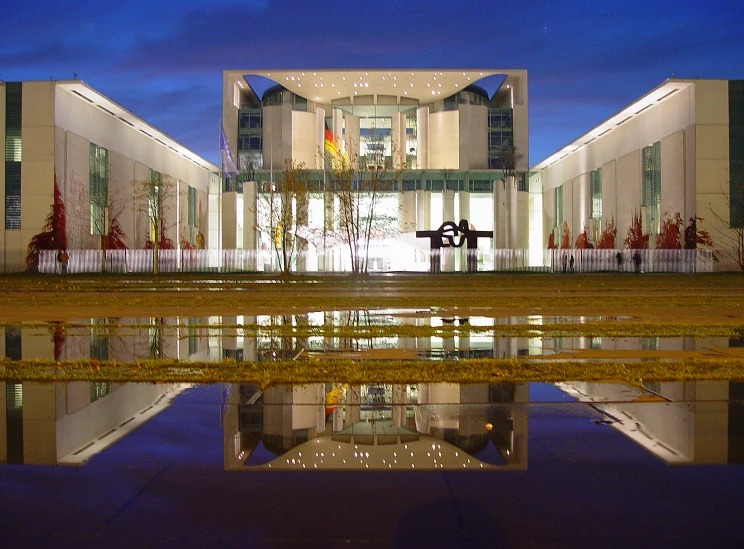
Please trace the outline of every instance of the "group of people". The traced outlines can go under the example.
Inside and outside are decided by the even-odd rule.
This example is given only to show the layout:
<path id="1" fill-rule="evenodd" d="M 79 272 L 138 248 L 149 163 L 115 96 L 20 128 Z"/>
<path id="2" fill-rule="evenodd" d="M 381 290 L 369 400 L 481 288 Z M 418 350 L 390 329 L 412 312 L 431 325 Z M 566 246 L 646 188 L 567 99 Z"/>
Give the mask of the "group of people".
<path id="1" fill-rule="evenodd" d="M 571 273 L 575 272 L 575 267 L 574 269 L 575 262 L 573 254 L 570 257 L 570 261 L 568 258 L 567 254 L 564 254 L 562 260 L 563 273 L 567 273 L 567 264 L 569 267 L 569 269 Z"/>
<path id="2" fill-rule="evenodd" d="M 562 259 L 562 269 L 563 273 L 569 272 L 574 274 L 575 270 L 575 261 L 572 253 L 569 260 L 568 254 L 563 254 Z M 641 271 L 642 257 L 639 251 L 636 249 L 632 255 L 632 260 L 634 264 L 636 274 L 640 274 Z M 621 251 L 616 254 L 617 266 L 617 270 L 622 272 L 623 256 Z"/>

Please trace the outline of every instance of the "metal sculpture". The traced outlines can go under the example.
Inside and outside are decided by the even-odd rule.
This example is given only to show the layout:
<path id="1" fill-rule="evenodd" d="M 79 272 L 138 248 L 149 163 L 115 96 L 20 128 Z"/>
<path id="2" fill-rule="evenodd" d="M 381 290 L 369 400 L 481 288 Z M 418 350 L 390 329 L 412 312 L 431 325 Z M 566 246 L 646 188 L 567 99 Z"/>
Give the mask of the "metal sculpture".
<path id="1" fill-rule="evenodd" d="M 482 237 L 493 238 L 493 231 L 480 231 L 472 230 L 467 220 L 463 219 L 457 224 L 451 221 L 444 222 L 437 231 L 416 231 L 417 238 L 430 238 L 430 273 L 441 273 L 441 248 L 460 248 L 465 243 L 467 250 L 467 272 L 477 272 L 477 238 Z"/>

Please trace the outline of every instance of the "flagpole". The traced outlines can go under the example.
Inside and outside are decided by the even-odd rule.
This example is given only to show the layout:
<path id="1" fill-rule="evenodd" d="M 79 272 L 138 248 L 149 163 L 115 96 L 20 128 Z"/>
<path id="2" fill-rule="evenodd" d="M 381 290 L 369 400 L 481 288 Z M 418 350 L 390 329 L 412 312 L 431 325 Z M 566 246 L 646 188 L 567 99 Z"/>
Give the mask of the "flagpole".
<path id="1" fill-rule="evenodd" d="M 222 235 L 223 229 L 222 224 L 223 208 L 223 197 L 222 197 L 224 185 L 224 153 L 222 149 L 222 135 L 223 131 L 222 120 L 220 116 L 218 135 L 220 155 L 220 167 L 219 190 L 219 205 L 218 212 L 219 232 L 218 230 L 219 238 L 219 248 L 221 251 L 219 258 L 218 267 L 222 271 L 223 243 Z"/>

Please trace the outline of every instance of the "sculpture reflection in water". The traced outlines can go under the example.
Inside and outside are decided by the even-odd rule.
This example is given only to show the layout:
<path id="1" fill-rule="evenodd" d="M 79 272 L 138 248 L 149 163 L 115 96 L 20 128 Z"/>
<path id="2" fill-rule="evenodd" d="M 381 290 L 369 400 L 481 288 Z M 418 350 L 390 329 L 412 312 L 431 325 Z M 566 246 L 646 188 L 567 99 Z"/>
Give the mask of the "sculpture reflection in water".
<path id="1" fill-rule="evenodd" d="M 311 384 L 302 386 L 276 386 L 262 392 L 253 385 L 233 385 L 223 415 L 225 469 L 385 469 L 525 469 L 527 461 L 527 410 L 528 392 L 526 384 L 485 385 L 428 384 L 406 385 L 337 385 Z"/>

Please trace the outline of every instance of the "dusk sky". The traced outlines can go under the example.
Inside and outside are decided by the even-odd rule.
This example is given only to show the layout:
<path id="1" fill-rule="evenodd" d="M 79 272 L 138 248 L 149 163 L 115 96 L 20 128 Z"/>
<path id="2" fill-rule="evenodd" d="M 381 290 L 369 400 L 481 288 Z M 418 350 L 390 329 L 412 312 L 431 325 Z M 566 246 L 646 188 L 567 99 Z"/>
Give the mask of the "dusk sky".
<path id="1" fill-rule="evenodd" d="M 527 68 L 529 81 L 529 162 L 532 166 L 671 76 L 682 78 L 744 79 L 744 3 L 739 0 L 680 0 L 673 2 L 628 0 L 615 2 L 577 0 L 570 3 L 524 0 L 458 2 L 437 0 L 397 2 L 383 0 L 372 3 L 277 0 L 213 0 L 208 4 L 191 0 L 132 0 L 121 2 L 39 0 L 19 3 L 0 17 L 0 80 L 10 81 L 78 78 L 212 162 L 217 162 L 222 73 L 224 69 L 339 68 Z"/>

